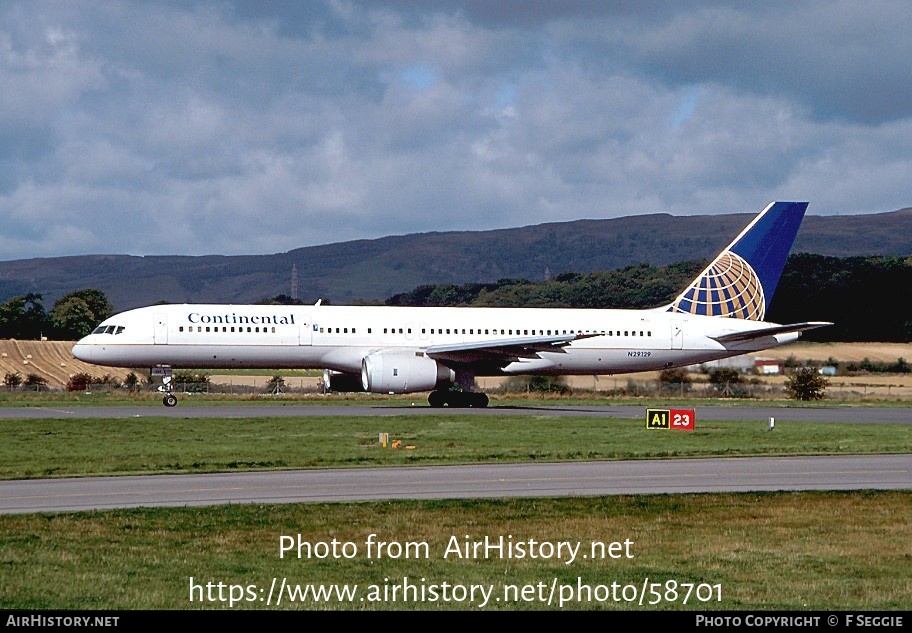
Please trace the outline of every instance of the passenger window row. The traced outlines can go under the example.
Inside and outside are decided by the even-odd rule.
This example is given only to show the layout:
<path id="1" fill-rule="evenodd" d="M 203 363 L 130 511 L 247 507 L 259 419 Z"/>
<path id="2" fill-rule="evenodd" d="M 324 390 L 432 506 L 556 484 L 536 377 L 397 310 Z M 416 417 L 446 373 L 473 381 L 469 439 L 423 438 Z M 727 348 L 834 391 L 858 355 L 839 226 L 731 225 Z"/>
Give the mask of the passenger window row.
<path id="1" fill-rule="evenodd" d="M 651 337 L 653 332 L 646 330 L 616 330 L 550 330 L 491 328 L 429 328 L 430 335 L 488 335 L 527 336 L 545 336 L 575 334 L 598 334 L 608 336 L 630 336 Z M 339 334 L 357 333 L 356 328 L 324 327 L 318 327 L 318 333 Z M 383 334 L 412 334 L 412 328 L 388 328 L 383 328 Z M 428 334 L 428 328 L 421 328 L 421 334 Z M 367 328 L 367 334 L 372 333 L 372 328 Z"/>
<path id="2" fill-rule="evenodd" d="M 247 326 L 246 328 L 241 326 L 221 326 L 221 330 L 218 326 L 188 326 L 186 331 L 193 332 L 203 332 L 244 333 L 275 333 L 276 329 L 273 325 L 271 328 L 255 326 Z M 183 333 L 185 330 L 184 326 L 179 326 L 178 331 Z"/>

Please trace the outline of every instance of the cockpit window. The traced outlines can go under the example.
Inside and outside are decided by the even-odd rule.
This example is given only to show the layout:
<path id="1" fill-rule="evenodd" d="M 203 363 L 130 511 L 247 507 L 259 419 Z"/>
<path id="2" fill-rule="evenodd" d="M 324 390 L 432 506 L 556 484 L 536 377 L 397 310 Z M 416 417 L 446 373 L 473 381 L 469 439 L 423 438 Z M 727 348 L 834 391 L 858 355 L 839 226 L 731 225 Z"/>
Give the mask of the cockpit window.
<path id="1" fill-rule="evenodd" d="M 102 325 L 95 328 L 92 332 L 92 334 L 111 334 L 115 335 L 120 334 L 125 330 L 124 326 L 107 325 L 107 326 Z"/>

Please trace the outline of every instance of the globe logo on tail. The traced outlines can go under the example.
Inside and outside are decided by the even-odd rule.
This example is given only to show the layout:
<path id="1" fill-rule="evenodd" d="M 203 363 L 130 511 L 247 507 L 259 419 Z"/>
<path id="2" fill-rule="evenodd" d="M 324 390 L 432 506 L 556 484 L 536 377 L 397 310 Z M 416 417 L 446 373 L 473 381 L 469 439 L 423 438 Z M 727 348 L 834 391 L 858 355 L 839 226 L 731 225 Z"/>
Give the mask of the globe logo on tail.
<path id="1" fill-rule="evenodd" d="M 730 251 L 725 251 L 671 304 L 670 311 L 697 315 L 729 317 L 750 320 L 763 320 L 765 313 L 765 299 L 762 285 L 757 274 L 745 259 Z"/>

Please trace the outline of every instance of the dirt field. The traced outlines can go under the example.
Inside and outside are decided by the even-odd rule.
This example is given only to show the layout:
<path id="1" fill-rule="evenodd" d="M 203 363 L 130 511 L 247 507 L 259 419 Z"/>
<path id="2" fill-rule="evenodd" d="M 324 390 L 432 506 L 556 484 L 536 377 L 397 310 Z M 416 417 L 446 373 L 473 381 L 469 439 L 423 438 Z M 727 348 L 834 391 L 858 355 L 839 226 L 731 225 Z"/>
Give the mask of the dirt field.
<path id="1" fill-rule="evenodd" d="M 24 378 L 31 373 L 44 377 L 51 389 L 63 389 L 72 374 L 83 372 L 100 378 L 106 374 L 123 380 L 131 370 L 96 366 L 74 359 L 70 353 L 74 342 L 0 340 L 0 375 L 17 372 Z M 799 342 L 760 353 L 757 358 L 784 360 L 792 357 L 799 362 L 806 360 L 823 361 L 832 358 L 841 362 L 861 361 L 865 358 L 875 362 L 894 362 L 900 357 L 912 362 L 912 343 L 899 344 L 885 343 L 850 343 L 824 344 Z M 886 396 L 912 397 L 912 375 L 892 375 L 871 374 L 862 376 L 838 376 L 830 378 L 830 391 L 845 391 L 867 396 Z M 656 380 L 658 372 L 596 377 L 592 376 L 570 377 L 566 380 L 570 386 L 578 389 L 609 390 L 621 388 L 631 379 L 638 381 Z M 265 387 L 271 375 L 265 374 L 261 376 L 212 375 L 212 383 L 225 385 Z M 291 389 L 316 388 L 320 385 L 320 378 L 304 377 L 288 377 L 285 384 Z M 497 378 L 478 378 L 478 384 L 481 389 L 498 388 L 504 380 Z M 762 379 L 769 384 L 781 384 L 786 379 L 781 376 L 769 376 Z"/>
<path id="2" fill-rule="evenodd" d="M 861 361 L 867 358 L 873 362 L 894 362 L 900 357 L 912 363 L 912 343 L 819 343 L 798 342 L 757 353 L 757 357 L 784 360 L 792 356 L 797 360 L 825 361 L 830 358 L 843 362 Z"/>
<path id="3" fill-rule="evenodd" d="M 104 368 L 79 361 L 72 356 L 71 352 L 74 342 L 0 340 L 0 375 L 18 372 L 24 380 L 29 374 L 35 374 L 46 379 L 49 387 L 53 389 L 64 389 L 71 375 L 84 372 L 100 378 L 106 374 L 123 380 L 131 371 L 127 369 Z"/>

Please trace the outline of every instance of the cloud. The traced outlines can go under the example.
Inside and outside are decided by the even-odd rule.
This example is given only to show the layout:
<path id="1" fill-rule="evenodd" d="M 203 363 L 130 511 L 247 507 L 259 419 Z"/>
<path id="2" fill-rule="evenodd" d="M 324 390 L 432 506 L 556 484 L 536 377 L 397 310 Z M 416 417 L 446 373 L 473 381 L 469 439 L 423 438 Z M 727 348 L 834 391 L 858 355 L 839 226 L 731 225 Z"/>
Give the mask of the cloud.
<path id="1" fill-rule="evenodd" d="M 593 46 L 605 41 L 607 54 L 638 73 L 649 73 L 664 83 L 683 85 L 708 83 L 725 85 L 752 94 L 776 95 L 791 99 L 807 107 L 809 115 L 816 119 L 834 118 L 874 125 L 912 115 L 912 68 L 906 61 L 912 53 L 912 42 L 906 35 L 912 27 L 912 13 L 905 2 L 890 0 L 863 5 L 845 0 L 828 3 L 798 2 L 777 2 L 758 4 L 707 3 L 671 14 L 656 17 L 632 16 L 607 25 L 608 37 L 599 37 Z"/>
<path id="2" fill-rule="evenodd" d="M 775 198 L 809 198 L 812 213 L 887 211 L 912 204 L 908 172 L 912 151 L 910 16 L 903 3 L 886 0 L 868 3 L 775 2 L 753 5 L 698 1 L 676 3 L 552 2 L 442 2 L 325 0 L 321 2 L 115 2 L 86 4 L 16 0 L 0 6 L 0 256 L 6 259 L 86 253 L 179 254 L 280 252 L 307 245 L 414 232 L 497 228 L 553 221 L 659 212 L 684 214 L 756 211 Z"/>

